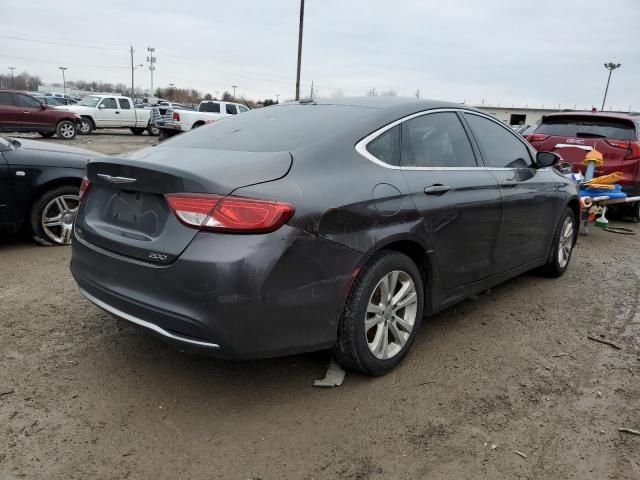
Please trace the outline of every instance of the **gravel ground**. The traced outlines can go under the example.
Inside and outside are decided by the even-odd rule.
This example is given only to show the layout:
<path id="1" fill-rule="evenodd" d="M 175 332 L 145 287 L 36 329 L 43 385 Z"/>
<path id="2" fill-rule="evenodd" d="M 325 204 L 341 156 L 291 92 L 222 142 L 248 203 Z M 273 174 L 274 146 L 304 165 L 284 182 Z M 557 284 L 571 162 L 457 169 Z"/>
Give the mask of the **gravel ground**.
<path id="1" fill-rule="evenodd" d="M 329 357 L 322 353 L 254 362 L 226 362 L 183 354 L 100 311 L 81 298 L 68 271 L 70 248 L 36 246 L 25 238 L 5 239 L 0 245 L 0 478 L 58 479 L 175 478 L 266 479 L 460 479 L 464 478 L 591 479 L 640 479 L 640 436 L 618 431 L 622 427 L 640 430 L 640 261 L 637 236 L 621 236 L 594 229 L 589 237 L 580 237 L 569 269 L 563 278 L 552 280 L 528 273 L 425 321 L 413 349 L 401 366 L 386 376 L 373 379 L 349 373 L 342 387 L 324 390 L 311 387 L 313 380 L 322 377 Z M 115 153 L 156 141 L 145 136 L 98 134 L 68 142 Z M 621 350 L 587 339 L 587 335 L 613 341 Z M 639 233 L 639 224 L 624 224 Z"/>

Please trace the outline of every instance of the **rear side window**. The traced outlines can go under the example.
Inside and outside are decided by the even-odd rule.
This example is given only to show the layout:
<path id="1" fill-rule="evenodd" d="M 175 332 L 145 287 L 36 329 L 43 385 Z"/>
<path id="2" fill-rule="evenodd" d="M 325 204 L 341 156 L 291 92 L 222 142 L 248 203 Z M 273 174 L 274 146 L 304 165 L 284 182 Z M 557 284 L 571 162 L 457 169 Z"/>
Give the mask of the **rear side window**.
<path id="1" fill-rule="evenodd" d="M 0 106 L 14 106 L 12 95 L 11 93 L 4 92 L 0 92 Z"/>
<path id="2" fill-rule="evenodd" d="M 367 144 L 366 148 L 369 153 L 381 161 L 390 165 L 398 166 L 400 162 L 401 141 L 401 127 L 397 124 L 396 126 L 386 131 Z"/>
<path id="3" fill-rule="evenodd" d="M 226 104 L 226 113 L 234 115 L 237 114 L 236 106 L 231 104 Z"/>
<path id="4" fill-rule="evenodd" d="M 606 118 L 600 118 L 593 116 L 567 116 L 565 117 L 559 116 L 557 117 L 548 117 L 544 119 L 542 124 L 537 128 L 535 133 L 557 136 L 580 138 L 613 138 L 623 140 L 636 140 L 636 131 L 633 123 L 629 121 Z"/>
<path id="5" fill-rule="evenodd" d="M 129 109 L 131 108 L 128 100 L 120 98 L 118 101 L 121 110 L 122 109 Z"/>
<path id="6" fill-rule="evenodd" d="M 24 95 L 16 95 L 16 99 L 19 105 L 20 106 L 26 108 L 40 108 L 42 104 L 35 99 L 31 97 Z"/>
<path id="7" fill-rule="evenodd" d="M 532 161 L 531 156 L 529 151 L 522 141 L 514 134 L 496 122 L 474 114 L 465 114 L 465 118 L 469 124 L 474 135 L 480 147 L 486 167 L 503 168 L 526 168 L 532 165 Z"/>
<path id="8" fill-rule="evenodd" d="M 423 115 L 406 121 L 402 124 L 402 167 L 477 167 L 474 154 L 471 145 L 464 129 L 456 113 L 452 112 L 443 112 Z"/>
<path id="9" fill-rule="evenodd" d="M 246 107 L 242 106 L 238 106 L 239 113 L 243 113 L 248 111 L 250 110 Z"/>
<path id="10" fill-rule="evenodd" d="M 218 103 L 202 103 L 200 106 L 199 111 L 204 112 L 216 113 L 220 113 L 220 104 Z"/>

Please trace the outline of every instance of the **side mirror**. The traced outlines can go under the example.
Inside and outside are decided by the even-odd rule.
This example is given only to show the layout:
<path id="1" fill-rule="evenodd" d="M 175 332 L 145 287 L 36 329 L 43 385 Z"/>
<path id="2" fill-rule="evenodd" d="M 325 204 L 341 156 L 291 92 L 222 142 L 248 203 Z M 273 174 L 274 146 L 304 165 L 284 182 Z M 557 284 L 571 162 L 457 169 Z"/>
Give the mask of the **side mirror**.
<path id="1" fill-rule="evenodd" d="M 557 154 L 553 152 L 538 152 L 536 156 L 536 168 L 543 168 L 550 167 L 562 161 L 562 157 Z"/>
<path id="2" fill-rule="evenodd" d="M 101 109 L 102 109 L 106 108 L 104 104 L 100 104 L 98 108 Z"/>

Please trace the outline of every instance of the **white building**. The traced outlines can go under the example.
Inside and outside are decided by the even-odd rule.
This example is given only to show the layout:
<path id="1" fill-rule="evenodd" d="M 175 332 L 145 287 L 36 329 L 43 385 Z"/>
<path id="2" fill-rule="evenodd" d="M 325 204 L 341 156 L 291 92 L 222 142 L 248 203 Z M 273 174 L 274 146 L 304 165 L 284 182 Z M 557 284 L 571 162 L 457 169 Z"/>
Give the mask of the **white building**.
<path id="1" fill-rule="evenodd" d="M 475 107 L 496 118 L 504 122 L 509 125 L 538 125 L 544 115 L 561 111 L 557 109 L 531 108 L 503 107 L 495 107 L 482 105 Z"/>

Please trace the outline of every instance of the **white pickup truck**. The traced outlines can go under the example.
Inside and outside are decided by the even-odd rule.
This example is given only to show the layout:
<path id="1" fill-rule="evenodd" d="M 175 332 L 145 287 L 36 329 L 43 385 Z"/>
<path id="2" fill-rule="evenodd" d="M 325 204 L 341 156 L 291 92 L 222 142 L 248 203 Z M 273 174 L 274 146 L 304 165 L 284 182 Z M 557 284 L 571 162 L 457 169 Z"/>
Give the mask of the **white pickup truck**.
<path id="1" fill-rule="evenodd" d="M 160 109 L 154 109 L 151 124 L 158 127 L 161 141 L 175 135 L 221 119 L 236 114 L 246 112 L 250 110 L 247 106 L 236 103 L 214 100 L 210 101 L 203 101 L 199 104 L 198 111 L 168 108 L 163 115 Z"/>
<path id="2" fill-rule="evenodd" d="M 68 106 L 69 111 L 79 114 L 82 118 L 80 129 L 80 134 L 90 134 L 94 129 L 109 128 L 129 128 L 135 135 L 141 135 L 145 130 L 151 135 L 158 135 L 159 131 L 155 126 L 150 124 L 151 110 L 135 108 L 132 100 L 128 97 L 113 95 L 89 95 L 76 104 Z"/>

